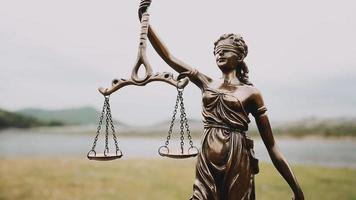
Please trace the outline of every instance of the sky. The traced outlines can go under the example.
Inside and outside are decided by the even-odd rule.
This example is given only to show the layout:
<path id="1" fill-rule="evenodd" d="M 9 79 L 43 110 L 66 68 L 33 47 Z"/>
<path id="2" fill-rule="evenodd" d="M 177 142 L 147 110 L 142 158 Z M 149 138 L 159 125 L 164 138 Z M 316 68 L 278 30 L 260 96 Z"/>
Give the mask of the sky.
<path id="1" fill-rule="evenodd" d="M 331 0 L 295 1 L 275 0 L 261 1 L 223 0 L 219 1 L 193 0 L 172 1 L 168 0 L 154 0 L 149 10 L 151 23 L 175 57 L 216 79 L 221 77 L 221 73 L 216 66 L 213 54 L 213 42 L 224 33 L 238 33 L 243 36 L 249 48 L 249 54 L 246 59 L 250 72 L 249 76 L 254 85 L 261 91 L 271 119 L 277 121 L 286 121 L 314 117 L 326 118 L 335 117 L 354 117 L 356 112 L 356 39 L 356 3 L 352 0 L 329 1 Z M 33 0 L 29 1 L 11 0 L 0 0 L 0 107 L 12 111 L 32 107 L 48 109 L 58 109 L 90 106 L 100 109 L 103 104 L 103 96 L 96 91 L 99 86 L 108 87 L 114 78 L 129 78 L 137 55 L 140 26 L 137 15 L 139 0 L 107 0 L 103 1 L 91 0 Z M 112 111 L 114 118 L 132 125 L 149 125 L 171 118 L 176 96 L 176 88 L 162 82 L 155 82 L 144 87 L 128 86 L 111 95 Z M 201 92 L 193 84 L 189 84 L 184 92 L 187 114 L 192 118 L 201 119 Z M 149 44 L 147 51 L 148 58 L 155 72 L 175 72 L 161 60 Z"/>

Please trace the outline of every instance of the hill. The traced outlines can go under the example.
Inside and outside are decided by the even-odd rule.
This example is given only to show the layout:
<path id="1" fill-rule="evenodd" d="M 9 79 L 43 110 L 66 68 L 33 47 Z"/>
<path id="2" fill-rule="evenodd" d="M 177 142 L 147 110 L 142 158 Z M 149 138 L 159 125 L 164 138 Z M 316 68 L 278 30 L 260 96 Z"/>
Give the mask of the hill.
<path id="1" fill-rule="evenodd" d="M 32 117 L 40 120 L 47 121 L 55 120 L 60 121 L 66 124 L 86 124 L 97 123 L 98 117 L 98 113 L 94 108 L 88 107 L 85 107 L 81 108 L 70 109 L 56 110 L 47 110 L 35 108 L 30 108 L 19 110 L 15 113 L 21 114 L 25 116 Z"/>
<path id="2" fill-rule="evenodd" d="M 326 119 L 308 118 L 306 119 L 287 124 L 276 128 L 275 131 L 277 134 L 284 135 L 299 137 L 310 136 L 315 136 L 336 137 L 343 136 L 356 137 L 356 118 L 332 118 Z"/>
<path id="3" fill-rule="evenodd" d="M 316 136 L 319 137 L 356 137 L 356 118 L 348 117 L 350 118 L 344 117 L 346 118 L 306 118 L 299 120 L 292 121 L 286 122 L 273 122 L 271 123 L 274 135 L 277 136 L 300 137 Z M 255 136 L 259 135 L 258 130 L 254 123 L 251 123 L 251 126 L 249 130 L 249 134 Z"/>
<path id="4" fill-rule="evenodd" d="M 26 116 L 31 117 L 33 117 L 40 120 L 48 122 L 53 120 L 63 122 L 64 124 L 71 125 L 73 125 L 97 124 L 98 120 L 99 112 L 95 109 L 91 107 L 84 107 L 80 108 L 67 109 L 55 110 L 49 110 L 33 108 L 30 108 L 19 110 L 16 113 Z"/>
<path id="5" fill-rule="evenodd" d="M 140 127 L 130 126 L 124 127 L 120 127 L 121 133 L 126 136 L 150 137 L 154 136 L 163 137 L 163 138 L 167 137 L 168 130 L 170 125 L 171 121 L 167 120 L 168 121 L 164 121 L 148 126 Z M 199 137 L 202 135 L 203 131 L 203 124 L 201 120 L 192 119 L 188 119 L 189 128 L 193 138 Z M 180 130 L 179 131 L 180 125 L 179 119 L 177 119 L 174 124 L 173 131 L 173 138 L 178 138 Z"/>
<path id="6" fill-rule="evenodd" d="M 299 137 L 315 136 L 326 137 L 356 137 L 356 118 L 331 118 L 327 119 L 311 118 L 305 118 L 305 119 L 287 122 L 271 122 L 274 135 L 278 136 Z M 143 135 L 167 135 L 168 128 L 170 123 L 169 121 L 165 121 L 154 125 L 155 126 L 137 128 L 130 132 L 138 132 Z M 200 136 L 203 132 L 203 126 L 202 121 L 198 120 L 190 119 L 189 122 L 190 130 L 194 136 Z M 251 136 L 255 136 L 259 135 L 258 130 L 253 121 L 249 127 L 248 134 Z M 174 134 L 179 133 L 179 122 L 176 121 L 174 130 Z"/>
<path id="7" fill-rule="evenodd" d="M 39 126 L 51 126 L 62 125 L 62 123 L 55 121 L 50 121 L 44 122 L 33 117 L 24 116 L 20 114 L 15 113 L 0 109 L 0 129 L 13 127 L 20 128 L 27 128 Z"/>

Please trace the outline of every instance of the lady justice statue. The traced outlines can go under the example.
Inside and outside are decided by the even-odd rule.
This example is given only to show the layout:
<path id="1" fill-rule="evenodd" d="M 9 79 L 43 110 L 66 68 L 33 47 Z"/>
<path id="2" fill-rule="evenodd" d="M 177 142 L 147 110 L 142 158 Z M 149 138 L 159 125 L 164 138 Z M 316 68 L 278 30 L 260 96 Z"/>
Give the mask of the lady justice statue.
<path id="1" fill-rule="evenodd" d="M 289 185 L 294 193 L 293 199 L 300 200 L 304 199 L 303 193 L 288 163 L 278 149 L 275 142 L 261 93 L 250 83 L 248 75 L 249 71 L 244 59 L 248 53 L 248 48 L 243 38 L 237 34 L 223 34 L 214 44 L 214 53 L 217 65 L 223 74 L 221 79 L 213 79 L 186 64 L 173 56 L 150 25 L 148 32 L 148 37 L 152 45 L 162 59 L 172 68 L 179 73 L 187 75 L 194 84 L 201 89 L 202 94 L 204 133 L 201 150 L 198 156 L 196 167 L 196 177 L 193 188 L 192 200 L 255 200 L 254 175 L 258 173 L 258 160 L 254 158 L 253 142 L 246 134 L 249 122 L 249 113 L 254 117 L 260 134 L 267 149 L 273 164 Z M 139 9 L 139 19 L 146 11 L 152 0 L 142 0 Z"/>

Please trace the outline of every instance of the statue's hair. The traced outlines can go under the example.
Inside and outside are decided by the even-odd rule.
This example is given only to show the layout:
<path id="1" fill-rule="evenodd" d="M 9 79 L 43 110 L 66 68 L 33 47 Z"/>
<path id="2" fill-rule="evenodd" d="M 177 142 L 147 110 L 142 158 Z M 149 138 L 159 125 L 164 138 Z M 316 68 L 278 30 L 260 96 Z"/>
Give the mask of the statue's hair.
<path id="1" fill-rule="evenodd" d="M 237 34 L 230 33 L 228 34 L 223 34 L 214 44 L 214 54 L 218 43 L 224 40 L 230 39 L 230 40 L 232 43 L 236 48 L 236 50 L 242 54 L 237 56 L 243 56 L 242 60 L 247 56 L 248 52 L 248 47 L 245 42 L 241 35 Z M 243 83 L 249 85 L 253 85 L 249 80 L 249 75 L 248 77 L 249 70 L 245 62 L 243 60 L 236 66 L 236 74 L 238 79 Z"/>

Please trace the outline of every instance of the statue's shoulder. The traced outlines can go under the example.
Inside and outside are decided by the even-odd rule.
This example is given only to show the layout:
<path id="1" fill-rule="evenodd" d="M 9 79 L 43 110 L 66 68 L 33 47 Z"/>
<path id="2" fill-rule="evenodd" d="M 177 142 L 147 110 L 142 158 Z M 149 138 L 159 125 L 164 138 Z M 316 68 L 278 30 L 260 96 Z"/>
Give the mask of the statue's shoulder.
<path id="1" fill-rule="evenodd" d="M 244 84 L 242 87 L 246 92 L 247 93 L 248 93 L 250 97 L 262 96 L 261 95 L 260 89 L 259 91 L 255 86 L 251 85 Z"/>
<path id="2" fill-rule="evenodd" d="M 243 87 L 247 97 L 247 101 L 249 105 L 253 108 L 262 106 L 263 104 L 263 98 L 261 93 L 259 89 L 252 85 L 244 85 Z"/>
<path id="3" fill-rule="evenodd" d="M 246 85 L 246 91 L 249 93 L 247 110 L 255 117 L 262 114 L 266 112 L 267 109 L 266 108 L 264 104 L 263 98 L 261 92 L 254 86 L 250 85 Z"/>

